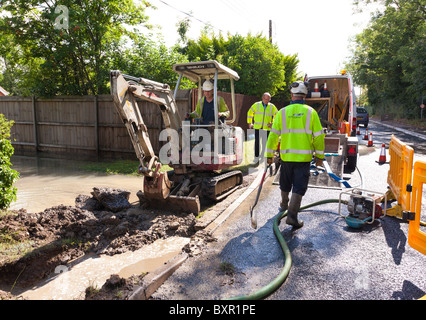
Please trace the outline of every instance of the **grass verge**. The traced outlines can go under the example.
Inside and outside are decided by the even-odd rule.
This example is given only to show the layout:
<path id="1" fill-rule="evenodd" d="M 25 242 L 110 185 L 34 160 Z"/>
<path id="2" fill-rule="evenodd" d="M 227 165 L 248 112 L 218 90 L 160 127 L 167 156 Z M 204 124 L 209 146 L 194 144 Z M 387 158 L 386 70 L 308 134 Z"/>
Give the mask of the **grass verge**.
<path id="1" fill-rule="evenodd" d="M 138 176 L 139 161 L 135 160 L 116 160 L 118 161 L 96 162 L 92 162 L 81 165 L 81 169 L 86 171 L 93 172 L 111 174 L 116 174 L 131 175 Z M 239 170 L 243 172 L 243 173 L 247 173 L 253 161 L 254 157 L 254 140 L 244 141 L 244 159 L 240 164 L 230 168 L 229 170 Z M 168 165 L 162 165 L 160 172 L 169 171 L 173 169 Z"/>

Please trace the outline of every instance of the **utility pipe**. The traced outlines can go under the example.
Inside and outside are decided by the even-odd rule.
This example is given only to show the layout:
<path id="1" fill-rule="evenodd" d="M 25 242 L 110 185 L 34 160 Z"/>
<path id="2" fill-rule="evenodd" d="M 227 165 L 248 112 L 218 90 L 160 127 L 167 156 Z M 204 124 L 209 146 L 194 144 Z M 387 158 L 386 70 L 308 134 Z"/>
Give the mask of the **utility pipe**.
<path id="1" fill-rule="evenodd" d="M 289 273 L 291 266 L 292 262 L 291 255 L 290 251 L 278 227 L 280 222 L 283 218 L 287 216 L 287 210 L 283 212 L 279 212 L 275 218 L 273 223 L 273 227 L 274 233 L 280 245 L 285 257 L 285 262 L 283 267 L 279 275 L 275 279 L 265 286 L 251 294 L 233 297 L 226 300 L 256 300 L 261 299 L 269 295 L 279 288 L 286 279 Z M 339 203 L 339 199 L 329 199 L 312 203 L 307 205 L 300 208 L 299 211 L 315 206 L 330 203 Z"/>

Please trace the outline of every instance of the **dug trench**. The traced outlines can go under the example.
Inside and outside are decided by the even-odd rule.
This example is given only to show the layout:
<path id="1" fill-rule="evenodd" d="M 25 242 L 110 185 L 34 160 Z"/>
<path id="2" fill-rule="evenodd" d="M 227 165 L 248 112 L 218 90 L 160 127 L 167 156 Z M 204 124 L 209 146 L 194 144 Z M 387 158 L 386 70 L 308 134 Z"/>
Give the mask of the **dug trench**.
<path id="1" fill-rule="evenodd" d="M 23 299 L 19 294 L 47 277 L 59 266 L 67 265 L 89 254 L 106 255 L 114 255 L 139 249 L 152 243 L 157 240 L 172 237 L 186 237 L 191 239 L 181 250 L 190 256 L 197 255 L 207 243 L 216 240 L 204 228 L 232 203 L 246 188 L 254 178 L 254 175 L 246 175 L 239 189 L 218 204 L 202 201 L 203 216 L 198 218 L 191 214 L 146 208 L 129 204 L 129 192 L 125 190 L 108 188 L 94 187 L 91 195 L 79 195 L 75 200 L 75 206 L 62 205 L 48 208 L 41 212 L 35 213 L 23 209 L 11 211 L 10 213 L 0 217 L 0 242 L 16 249 L 18 253 L 19 259 L 5 253 L 0 254 L 0 299 Z M 122 278 L 113 274 L 100 289 L 87 288 L 85 299 L 127 299 L 137 285 L 141 285 L 145 274 Z M 19 254 L 21 250 L 28 250 L 25 254 Z"/>

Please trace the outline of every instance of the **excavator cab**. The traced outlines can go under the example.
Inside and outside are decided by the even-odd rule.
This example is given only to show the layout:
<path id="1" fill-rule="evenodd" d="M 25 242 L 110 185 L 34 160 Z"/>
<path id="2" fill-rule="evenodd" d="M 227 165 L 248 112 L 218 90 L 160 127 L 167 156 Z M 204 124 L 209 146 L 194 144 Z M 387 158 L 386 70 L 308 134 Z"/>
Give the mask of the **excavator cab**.
<path id="1" fill-rule="evenodd" d="M 196 143 L 201 141 L 204 147 L 203 158 L 193 162 L 191 166 L 193 170 L 220 170 L 235 165 L 240 164 L 243 159 L 243 142 L 244 140 L 242 128 L 230 126 L 236 119 L 236 112 L 234 82 L 239 80 L 238 74 L 233 70 L 215 61 L 203 61 L 199 62 L 180 63 L 173 65 L 173 70 L 179 74 L 179 78 L 174 93 L 175 97 L 183 76 L 198 84 L 198 100 L 200 101 L 202 97 L 202 84 L 206 81 L 213 81 L 214 124 L 201 124 L 196 121 L 191 125 L 188 120 L 184 123 L 183 128 L 190 127 L 191 137 L 191 147 L 195 147 L 200 146 Z M 230 119 L 220 119 L 218 116 L 218 80 L 230 80 L 231 94 L 231 106 L 230 110 L 232 115 Z M 211 136 L 211 142 L 206 138 Z"/>
<path id="2" fill-rule="evenodd" d="M 173 70 L 179 74 L 179 78 L 175 90 L 175 97 L 183 76 L 198 84 L 198 98 L 202 98 L 202 83 L 206 80 L 214 80 L 214 93 L 215 109 L 217 110 L 217 91 L 218 80 L 226 79 L 230 80 L 231 87 L 232 109 L 233 119 L 225 121 L 232 124 L 235 120 L 236 114 L 235 97 L 234 82 L 239 80 L 238 74 L 234 71 L 216 61 L 204 61 L 198 62 L 181 63 L 173 65 Z M 217 125 L 217 121 L 215 121 L 215 126 Z"/>
<path id="3" fill-rule="evenodd" d="M 243 156 L 243 148 L 244 134 L 241 128 L 229 125 L 235 121 L 236 115 L 234 82 L 240 78 L 236 72 L 214 61 L 175 64 L 172 69 L 180 75 L 173 95 L 169 85 L 142 78 L 126 75 L 117 70 L 110 71 L 111 94 L 117 111 L 126 127 L 140 163 L 139 173 L 143 175 L 143 191 L 139 191 L 137 195 L 141 205 L 156 208 L 170 208 L 198 215 L 200 208 L 200 198 L 207 198 L 218 202 L 237 189 L 243 180 L 241 170 L 221 171 L 241 163 Z M 199 84 L 199 97 L 201 97 L 201 85 L 206 79 L 214 81 L 214 107 L 215 119 L 214 124 L 203 125 L 192 124 L 180 116 L 175 99 L 182 77 L 185 77 Z M 168 153 L 174 153 L 173 162 L 168 163 L 174 170 L 163 173 L 160 169 L 163 162 L 161 149 L 159 155 L 155 155 L 149 136 L 147 128 L 143 120 L 143 111 L 139 108 L 136 97 L 158 105 L 167 131 L 170 149 Z M 229 79 L 231 83 L 232 109 L 232 118 L 222 123 L 218 118 L 218 107 L 217 82 L 223 79 Z"/>

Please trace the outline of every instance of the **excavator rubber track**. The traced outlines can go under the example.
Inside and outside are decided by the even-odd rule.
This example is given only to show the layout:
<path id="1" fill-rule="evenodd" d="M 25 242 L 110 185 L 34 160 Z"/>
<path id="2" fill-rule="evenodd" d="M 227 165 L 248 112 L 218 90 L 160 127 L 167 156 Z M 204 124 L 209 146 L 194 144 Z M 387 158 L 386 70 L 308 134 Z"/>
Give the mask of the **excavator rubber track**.
<path id="1" fill-rule="evenodd" d="M 196 215 L 200 212 L 200 196 L 215 201 L 220 201 L 236 190 L 243 183 L 243 176 L 241 171 L 232 171 L 210 177 L 207 177 L 203 179 L 201 184 L 196 185 L 191 191 L 189 195 L 183 196 L 178 196 L 171 193 L 166 199 L 156 198 L 152 198 L 152 196 L 144 194 L 141 190 L 137 194 L 141 205 L 146 205 L 151 208 L 162 209 L 171 208 Z"/>
<path id="2" fill-rule="evenodd" d="M 204 178 L 202 184 L 202 195 L 214 201 L 219 201 L 225 198 L 241 185 L 243 181 L 243 176 L 241 171 L 236 170 L 232 171 L 212 177 Z"/>

